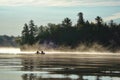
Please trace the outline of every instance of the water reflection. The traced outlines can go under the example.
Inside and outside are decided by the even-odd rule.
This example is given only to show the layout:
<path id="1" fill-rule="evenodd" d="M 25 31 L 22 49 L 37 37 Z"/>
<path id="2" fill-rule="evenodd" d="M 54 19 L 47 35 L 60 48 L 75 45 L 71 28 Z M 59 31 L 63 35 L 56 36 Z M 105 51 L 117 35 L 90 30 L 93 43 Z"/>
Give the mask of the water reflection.
<path id="1" fill-rule="evenodd" d="M 23 58 L 22 63 L 23 66 L 21 70 L 24 71 L 32 71 L 36 68 L 34 68 L 34 63 L 32 59 L 24 59 Z"/>
<path id="2" fill-rule="evenodd" d="M 50 75 L 48 76 L 48 75 L 47 76 L 43 75 L 43 76 L 38 76 L 34 74 L 24 74 L 24 75 L 22 75 L 23 80 L 77 80 L 77 78 L 73 78 L 74 77 L 74 75 L 73 76 L 71 75 L 71 77 L 68 76 L 63 76 L 63 75 L 54 75 L 53 76 L 52 75 L 50 76 Z M 83 79 L 80 79 L 80 80 L 83 80 Z M 79 80 L 79 78 L 78 79 Z"/>
<path id="3" fill-rule="evenodd" d="M 71 55 L 65 55 L 61 56 L 55 55 L 49 55 L 39 56 L 33 55 L 29 56 L 24 55 L 27 57 L 11 58 L 0 58 L 0 79 L 3 80 L 120 80 L 120 65 L 119 58 L 83 58 L 78 58 L 78 54 L 77 56 Z M 62 57 L 65 56 L 67 57 Z M 8 77 L 5 76 L 7 75 Z M 21 78 L 18 78 L 19 77 Z"/>
<path id="4" fill-rule="evenodd" d="M 36 78 L 37 77 L 33 74 L 26 74 L 22 75 L 23 80 L 38 80 L 34 78 Z"/>
<path id="5" fill-rule="evenodd" d="M 22 63 L 23 67 L 20 69 L 23 71 L 29 71 L 34 72 L 32 73 L 24 74 L 22 75 L 22 79 L 25 80 L 107 80 L 114 79 L 114 77 L 118 77 L 119 79 L 120 75 L 119 76 L 120 72 L 119 63 L 114 60 L 115 61 L 111 60 L 109 62 L 107 58 L 107 61 L 102 59 L 87 59 L 86 61 L 86 58 L 79 58 L 81 59 L 76 58 L 72 59 L 74 58 L 66 58 L 68 59 L 55 57 L 50 58 L 46 57 L 38 57 L 36 58 L 26 58 L 22 59 Z M 33 73 L 35 72 L 37 71 L 38 73 Z M 71 63 L 71 61 L 73 62 L 75 63 Z M 108 77 L 110 78 L 107 78 Z"/>

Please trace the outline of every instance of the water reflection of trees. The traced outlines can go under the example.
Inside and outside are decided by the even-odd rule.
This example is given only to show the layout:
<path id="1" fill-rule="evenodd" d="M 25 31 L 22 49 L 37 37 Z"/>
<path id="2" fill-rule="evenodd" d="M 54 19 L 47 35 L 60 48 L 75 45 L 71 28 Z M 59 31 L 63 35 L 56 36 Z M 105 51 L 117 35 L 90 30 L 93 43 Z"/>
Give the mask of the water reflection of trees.
<path id="1" fill-rule="evenodd" d="M 23 67 L 22 68 L 23 71 L 33 71 L 35 66 L 35 64 L 33 60 L 31 59 L 23 59 L 22 62 Z"/>
<path id="2" fill-rule="evenodd" d="M 23 71 L 37 71 L 42 69 L 42 65 L 44 65 L 44 61 L 45 62 L 43 58 L 40 59 L 39 57 L 37 58 L 38 57 L 34 58 L 26 58 L 22 59 L 22 66 L 24 66 L 20 69 Z"/>
<path id="3" fill-rule="evenodd" d="M 23 80 L 74 80 L 70 77 L 69 76 L 73 75 L 73 74 L 78 76 L 77 80 L 87 80 L 83 77 L 90 76 L 94 76 L 95 78 L 95 80 L 101 80 L 102 75 L 103 76 L 106 76 L 111 77 L 112 80 L 112 77 L 120 77 L 119 73 L 114 73 L 114 71 L 108 71 L 111 73 L 102 72 L 101 70 L 106 70 L 108 69 L 100 68 L 100 71 L 99 69 L 96 69 L 96 71 L 94 70 L 86 70 L 88 69 L 83 70 L 78 68 L 71 68 L 73 69 L 65 68 L 61 69 L 63 70 L 53 71 L 51 70 L 49 71 L 54 73 L 45 74 L 31 73 L 29 73 L 23 74 L 22 77 Z M 32 59 L 34 58 L 24 58 L 26 59 L 22 59 L 22 63 L 23 67 L 20 69 L 23 71 L 32 71 L 30 72 L 35 71 L 41 72 L 42 70 L 44 71 L 43 67 L 44 68 L 46 68 L 50 65 L 52 64 L 48 62 L 51 62 L 51 60 L 45 61 L 44 59 L 36 58 Z M 62 78 L 50 78 L 52 77 L 48 76 L 53 74 L 57 74 L 64 75 L 64 77 Z M 54 62 L 54 64 L 52 63 L 53 66 L 51 67 L 56 66 Z M 111 70 L 114 70 L 114 68 L 111 67 Z M 57 65 L 58 64 L 60 63 L 56 61 Z M 48 75 L 47 77 L 43 77 L 46 75 Z M 115 70 L 118 70 L 119 72 L 119 67 L 118 69 Z"/>
<path id="4" fill-rule="evenodd" d="M 37 80 L 35 75 L 33 74 L 26 74 L 22 75 L 23 80 Z"/>

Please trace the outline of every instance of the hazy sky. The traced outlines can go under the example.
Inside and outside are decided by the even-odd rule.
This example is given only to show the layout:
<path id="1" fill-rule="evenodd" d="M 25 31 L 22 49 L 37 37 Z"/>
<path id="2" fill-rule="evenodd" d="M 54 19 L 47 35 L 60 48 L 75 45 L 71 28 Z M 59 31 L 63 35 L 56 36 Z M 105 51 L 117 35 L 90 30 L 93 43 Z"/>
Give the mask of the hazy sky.
<path id="1" fill-rule="evenodd" d="M 83 12 L 85 20 L 95 21 L 94 20 L 94 19 L 96 16 L 100 16 L 102 17 L 104 21 L 108 21 L 112 19 L 113 20 L 118 23 L 120 23 L 120 0 L 0 0 L 0 35 L 5 35 L 3 34 L 12 35 L 21 35 L 21 32 L 24 25 L 24 23 L 28 23 L 31 19 L 34 20 L 35 24 L 38 25 L 45 25 L 48 23 L 59 23 L 66 17 L 70 17 L 73 22 L 73 24 L 75 24 L 77 20 L 77 13 L 79 12 Z"/>

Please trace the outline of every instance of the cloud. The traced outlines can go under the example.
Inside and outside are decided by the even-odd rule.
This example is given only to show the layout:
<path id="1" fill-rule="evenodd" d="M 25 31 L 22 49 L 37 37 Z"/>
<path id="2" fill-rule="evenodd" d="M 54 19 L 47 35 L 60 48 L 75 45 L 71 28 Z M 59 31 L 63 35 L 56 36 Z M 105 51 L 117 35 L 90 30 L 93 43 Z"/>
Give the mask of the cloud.
<path id="1" fill-rule="evenodd" d="M 120 6 L 120 0 L 119 1 L 117 0 L 106 0 L 108 1 L 102 0 L 0 0 L 0 6 L 27 6 L 25 5 L 30 6 L 28 5 L 33 6 L 68 6 L 66 7 L 71 6 Z"/>
<path id="2" fill-rule="evenodd" d="M 113 20 L 120 19 L 120 12 L 118 13 L 116 13 L 110 16 L 103 18 L 104 21 L 108 21 Z"/>

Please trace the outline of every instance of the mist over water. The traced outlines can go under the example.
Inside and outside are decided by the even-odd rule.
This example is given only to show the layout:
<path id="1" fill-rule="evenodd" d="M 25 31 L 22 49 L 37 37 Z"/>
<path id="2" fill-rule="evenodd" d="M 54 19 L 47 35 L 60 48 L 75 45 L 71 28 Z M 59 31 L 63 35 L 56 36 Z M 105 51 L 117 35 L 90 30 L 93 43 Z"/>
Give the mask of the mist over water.
<path id="1" fill-rule="evenodd" d="M 27 54 L 27 53 L 31 54 L 32 53 L 36 53 L 33 51 L 21 51 L 20 48 L 7 47 L 1 47 L 0 50 L 0 54 Z"/>
<path id="2" fill-rule="evenodd" d="M 77 53 L 96 53 L 94 54 L 99 53 L 112 53 L 112 51 L 108 49 L 108 48 L 101 45 L 97 43 L 94 43 L 90 45 L 83 44 L 79 44 L 79 45 L 73 48 L 69 47 L 71 46 L 66 46 L 62 45 L 60 46 L 52 45 L 52 46 L 48 44 L 37 44 L 37 43 L 31 46 L 29 45 L 24 45 L 20 47 L 21 51 L 24 51 L 22 52 L 26 51 L 29 52 L 27 51 L 31 52 L 35 51 L 36 53 L 37 50 L 42 51 L 44 51 L 48 53 L 53 53 L 51 54 L 56 53 L 69 53 L 71 54 L 74 53 L 72 54 Z M 117 50 L 116 53 L 118 52 Z"/>
<path id="3" fill-rule="evenodd" d="M 2 47 L 1 49 L 0 47 L 0 54 L 32 54 L 36 53 L 35 49 L 34 51 L 29 50 L 31 51 L 21 51 L 20 48 L 16 48 L 8 47 L 10 48 L 6 47 Z M 65 53 L 70 54 L 75 54 L 82 53 L 89 54 L 90 52 L 83 52 L 73 51 L 75 52 L 71 51 L 73 52 L 67 51 L 58 51 L 54 50 L 50 51 L 45 50 L 46 53 L 49 54 L 65 54 L 63 53 L 67 54 Z M 100 53 L 98 52 L 91 52 L 93 54 Z"/>
<path id="4" fill-rule="evenodd" d="M 10 54 L 16 53 L 20 53 L 20 51 L 21 53 L 20 48 L 11 48 L 3 47 L 1 48 L 0 49 L 0 53 L 10 53 L 8 54 L 12 53 Z"/>
<path id="5" fill-rule="evenodd" d="M 45 49 L 47 50 L 42 50 L 47 54 L 113 54 L 109 52 L 101 52 L 97 51 L 99 52 L 95 51 L 64 51 L 60 50 L 62 51 L 58 50 L 49 50 Z M 25 51 L 21 51 L 21 49 L 20 48 L 6 47 L 1 47 L 0 50 L 0 54 L 35 54 L 37 50 L 36 50 L 30 51 L 32 50 Z M 116 54 L 117 54 L 117 53 L 116 52 Z"/>

